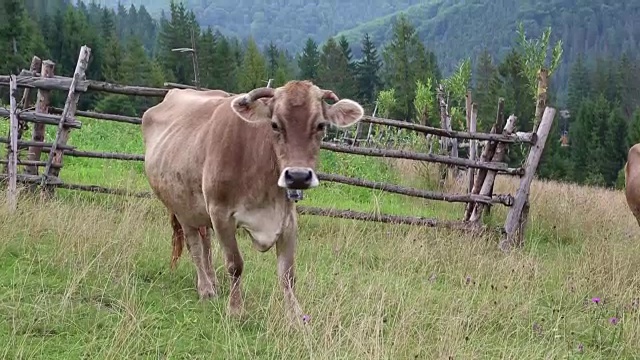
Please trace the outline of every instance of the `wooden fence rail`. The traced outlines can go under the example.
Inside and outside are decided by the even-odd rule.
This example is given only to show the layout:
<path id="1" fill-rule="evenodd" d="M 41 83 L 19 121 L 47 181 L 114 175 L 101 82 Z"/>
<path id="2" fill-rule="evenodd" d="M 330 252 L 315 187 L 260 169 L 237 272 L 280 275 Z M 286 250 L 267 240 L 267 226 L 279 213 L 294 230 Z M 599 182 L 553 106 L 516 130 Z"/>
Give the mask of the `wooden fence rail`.
<path id="1" fill-rule="evenodd" d="M 354 140 L 354 146 L 323 141 L 320 148 L 330 151 L 365 156 L 405 159 L 442 164 L 468 170 L 468 193 L 453 194 L 430 191 L 333 174 L 318 173 L 319 180 L 338 183 L 424 199 L 466 204 L 463 221 L 446 221 L 409 216 L 364 213 L 343 209 L 325 209 L 302 206 L 297 207 L 300 214 L 319 215 L 340 218 L 428 226 L 440 226 L 454 229 L 473 230 L 484 229 L 481 223 L 483 210 L 497 203 L 510 208 L 504 229 L 506 235 L 500 245 L 503 250 L 522 244 L 522 236 L 528 210 L 529 189 L 555 116 L 555 109 L 546 107 L 546 98 L 537 100 L 536 123 L 533 132 L 514 132 L 516 119 L 513 115 L 505 122 L 503 109 L 504 101 L 500 99 L 495 123 L 490 133 L 476 133 L 477 107 L 468 92 L 466 104 L 468 132 L 451 129 L 447 103 L 441 98 L 443 129 L 419 124 L 365 115 L 361 121 L 373 125 L 413 131 L 428 136 L 444 138 L 468 140 L 469 159 L 456 156 L 458 145 L 452 155 L 424 153 L 404 150 L 361 147 Z M 76 105 L 81 94 L 92 91 L 134 96 L 163 97 L 172 88 L 195 89 L 189 85 L 166 83 L 164 88 L 155 88 L 114 84 L 86 79 L 84 73 L 92 50 L 84 45 L 80 51 L 74 77 L 54 76 L 55 63 L 34 57 L 30 70 L 22 70 L 18 76 L 0 76 L 0 84 L 25 89 L 20 111 L 15 105 L 10 109 L 0 109 L 0 117 L 11 117 L 14 121 L 8 138 L 0 138 L 0 143 L 5 143 L 13 150 L 8 158 L 0 162 L 13 169 L 20 165 L 27 167 L 24 175 L 12 170 L 0 176 L 11 184 L 18 181 L 30 184 L 30 190 L 38 185 L 49 192 L 56 188 L 124 196 L 153 197 L 152 193 L 107 188 L 103 186 L 65 183 L 58 175 L 62 168 L 64 156 L 131 161 L 144 161 L 144 155 L 79 150 L 66 143 L 71 129 L 82 129 L 81 117 L 139 125 L 143 122 L 137 117 L 77 110 Z M 525 166 L 512 168 L 502 160 L 509 144 L 524 144 L 531 147 Z M 509 194 L 493 194 L 494 179 L 498 173 L 522 177 L 515 197 Z M 68 92 L 64 108 L 49 107 L 49 93 L 53 90 Z M 16 121 L 23 125 L 28 122 L 35 124 L 31 141 L 21 139 L 21 132 L 16 129 Z M 57 126 L 56 139 L 51 143 L 44 142 L 44 125 Z M 37 88 L 37 99 L 34 112 L 27 107 L 28 91 Z M 480 158 L 476 159 L 477 141 L 485 142 Z M 18 149 L 29 148 L 28 159 L 20 159 Z M 541 71 L 539 86 L 547 86 L 546 71 Z M 40 154 L 42 150 L 48 151 L 47 161 L 42 161 Z M 16 103 L 17 91 L 11 91 L 11 104 Z M 545 107 L 544 113 L 538 108 Z"/>

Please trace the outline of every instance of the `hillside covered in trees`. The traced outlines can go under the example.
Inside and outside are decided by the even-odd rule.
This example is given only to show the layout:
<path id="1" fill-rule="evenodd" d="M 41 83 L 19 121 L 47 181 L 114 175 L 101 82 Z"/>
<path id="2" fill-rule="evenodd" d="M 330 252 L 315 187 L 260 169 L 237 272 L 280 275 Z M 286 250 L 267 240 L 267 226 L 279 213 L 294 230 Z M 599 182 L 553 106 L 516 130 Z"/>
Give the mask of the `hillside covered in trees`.
<path id="1" fill-rule="evenodd" d="M 433 49 L 441 63 L 444 73 L 450 72 L 460 59 L 470 57 L 475 64 L 478 55 L 485 49 L 495 58 L 503 58 L 515 43 L 513 34 L 518 22 L 522 22 L 528 33 L 539 34 L 548 26 L 553 28 L 552 41 L 562 40 L 564 49 L 563 62 L 556 75 L 554 81 L 560 93 L 566 94 L 570 65 L 582 53 L 589 63 L 598 56 L 619 56 L 626 52 L 637 53 L 640 46 L 640 1 L 632 0 L 544 0 L 540 1 L 526 0 L 469 0 L 465 1 L 449 0 L 434 0 L 414 5 L 404 11 L 411 22 L 415 24 L 418 35 L 423 42 Z M 396 13 L 362 24 L 353 29 L 341 32 L 350 41 L 355 41 L 368 32 L 376 46 L 385 42 L 390 38 L 390 25 L 398 17 Z"/>
<path id="2" fill-rule="evenodd" d="M 535 72 L 540 66 L 552 68 L 549 103 L 560 109 L 568 109 L 569 118 L 558 118 L 539 172 L 541 177 L 607 186 L 621 185 L 620 176 L 628 147 L 640 141 L 640 70 L 636 50 L 631 48 L 619 54 L 590 37 L 590 22 L 584 28 L 585 44 L 578 53 L 566 40 L 558 44 L 556 33 L 565 34 L 572 23 L 543 30 L 525 20 L 520 29 L 515 21 L 503 35 L 509 44 L 496 56 L 486 47 L 479 47 L 477 55 L 460 47 L 461 60 L 442 60 L 441 49 L 424 39 L 420 31 L 420 21 L 412 20 L 414 14 L 393 16 L 384 37 L 377 41 L 368 33 L 350 41 L 348 36 L 330 37 L 319 42 L 310 37 L 301 39 L 299 53 L 271 42 L 261 46 L 254 37 L 236 37 L 200 24 L 195 12 L 180 4 L 172 3 L 158 21 L 145 6 L 120 6 L 116 8 L 81 2 L 74 6 L 67 0 L 0 0 L 0 74 L 16 73 L 27 67 L 33 55 L 56 62 L 56 75 L 72 75 L 80 46 L 85 44 L 93 48 L 87 76 L 91 79 L 132 85 L 161 86 L 166 81 L 193 84 L 195 78 L 190 55 L 171 50 L 191 45 L 191 33 L 195 35 L 201 86 L 233 92 L 244 92 L 263 85 L 272 77 L 277 87 L 292 79 L 310 79 L 322 87 L 333 89 L 341 98 L 351 98 L 360 101 L 370 113 L 378 101 L 378 114 L 392 118 L 438 126 L 440 117 L 435 91 L 439 83 L 444 86 L 450 101 L 454 129 L 465 130 L 464 113 L 464 93 L 470 88 L 479 109 L 479 131 L 488 131 L 494 120 L 498 97 L 505 98 L 505 112 L 518 116 L 518 131 L 531 130 L 534 116 Z M 90 94 L 81 98 L 80 108 L 120 114 L 140 116 L 155 100 Z M 597 26 L 597 35 L 614 26 L 628 26 L 627 41 L 614 37 L 621 50 L 638 42 L 631 23 L 622 21 L 605 27 Z M 567 76 L 566 107 L 558 101 L 558 85 L 563 76 Z M 515 147 L 508 154 L 509 163 L 516 165 L 524 161 L 522 149 Z M 561 134 L 568 134 L 568 147 L 560 146 Z M 57 93 L 54 102 L 59 106 L 65 95 Z M 6 92 L 0 90 L 0 99 L 6 99 Z M 575 16 L 573 10 L 565 16 Z M 598 24 L 605 21 L 597 16 Z"/>
<path id="3" fill-rule="evenodd" d="M 214 30 L 219 30 L 225 35 L 245 38 L 252 35 L 260 47 L 272 42 L 277 46 L 295 52 L 300 51 L 307 37 L 311 37 L 315 42 L 322 42 L 340 31 L 349 29 L 368 21 L 406 9 L 422 2 L 418 0 L 279 0 L 272 1 L 255 0 L 182 0 L 186 8 L 193 11 L 199 24 L 203 27 L 210 27 Z M 138 6 L 143 5 L 155 17 L 160 18 L 164 12 L 167 16 L 171 0 L 95 0 L 97 4 L 104 5 L 111 8 L 128 8 L 132 4 Z"/>

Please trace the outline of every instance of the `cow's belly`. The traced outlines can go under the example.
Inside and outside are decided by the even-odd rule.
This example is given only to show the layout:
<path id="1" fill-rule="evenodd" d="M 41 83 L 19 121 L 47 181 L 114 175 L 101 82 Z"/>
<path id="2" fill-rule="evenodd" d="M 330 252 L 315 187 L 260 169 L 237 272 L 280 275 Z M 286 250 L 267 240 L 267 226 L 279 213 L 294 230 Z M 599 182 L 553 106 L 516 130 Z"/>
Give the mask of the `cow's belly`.
<path id="1" fill-rule="evenodd" d="M 169 157 L 163 157 L 161 152 L 148 157 L 145 161 L 145 171 L 150 185 L 154 192 L 168 210 L 176 215 L 182 224 L 195 227 L 206 226 L 211 226 L 210 218 L 208 214 L 205 200 L 202 190 L 202 182 L 197 173 L 181 165 L 189 162 L 169 161 Z"/>
<path id="2" fill-rule="evenodd" d="M 258 251 L 265 252 L 272 248 L 282 233 L 284 229 L 289 223 L 289 213 L 282 207 L 276 205 L 264 208 L 256 209 L 242 209 L 233 213 L 238 227 L 243 228 L 248 231 L 254 246 Z"/>

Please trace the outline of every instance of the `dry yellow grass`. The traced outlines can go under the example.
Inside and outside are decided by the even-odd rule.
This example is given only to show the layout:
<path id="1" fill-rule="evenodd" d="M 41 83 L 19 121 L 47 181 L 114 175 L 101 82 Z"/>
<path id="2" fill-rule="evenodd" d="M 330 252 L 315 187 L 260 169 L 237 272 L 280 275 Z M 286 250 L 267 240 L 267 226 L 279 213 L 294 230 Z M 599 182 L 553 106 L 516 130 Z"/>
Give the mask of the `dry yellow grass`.
<path id="1" fill-rule="evenodd" d="M 289 328 L 283 316 L 281 293 L 275 278 L 275 255 L 255 252 L 246 237 L 240 236 L 241 249 L 246 261 L 244 287 L 249 317 L 241 322 L 226 316 L 228 283 L 217 248 L 213 262 L 224 291 L 219 299 L 199 304 L 195 290 L 193 266 L 186 255 L 175 272 L 169 271 L 170 229 L 166 215 L 154 199 L 92 202 L 80 197 L 44 203 L 21 198 L 19 214 L 10 216 L 4 206 L 0 208 L 0 333 L 0 355 L 4 358 L 188 358 L 227 359 L 262 358 L 295 359 L 558 359 L 579 356 L 596 359 L 636 358 L 640 356 L 640 320 L 637 307 L 640 296 L 640 230 L 630 214 L 621 192 L 539 181 L 534 183 L 526 249 L 507 256 L 498 251 L 495 237 L 473 238 L 461 233 L 416 227 L 396 226 L 302 216 L 297 264 L 299 297 L 311 321 L 308 335 Z M 518 184 L 503 177 L 496 186 L 496 192 L 512 192 Z M 491 216 L 504 220 L 505 209 L 496 206 Z"/>

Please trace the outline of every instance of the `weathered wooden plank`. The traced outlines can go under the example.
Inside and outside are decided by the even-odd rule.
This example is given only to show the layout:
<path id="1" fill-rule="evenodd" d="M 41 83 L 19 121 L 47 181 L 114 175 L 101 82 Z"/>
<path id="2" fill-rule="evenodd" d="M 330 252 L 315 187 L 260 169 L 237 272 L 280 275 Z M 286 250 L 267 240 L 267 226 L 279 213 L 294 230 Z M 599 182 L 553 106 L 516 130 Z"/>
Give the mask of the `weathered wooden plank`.
<path id="1" fill-rule="evenodd" d="M 50 125 L 59 125 L 60 120 L 60 116 L 48 114 L 39 113 L 31 111 L 22 111 L 17 114 L 19 120 L 30 122 L 37 124 Z M 65 126 L 76 129 L 80 129 L 82 125 L 80 122 L 73 118 L 72 118 L 65 121 Z M 10 111 L 6 109 L 0 108 L 0 116 L 9 116 Z"/>
<path id="2" fill-rule="evenodd" d="M 420 217 L 383 214 L 378 214 L 336 209 L 310 207 L 304 206 L 297 206 L 297 212 L 302 215 L 314 215 L 365 221 L 371 221 L 384 223 L 414 225 L 433 227 L 440 227 L 458 230 L 469 231 L 483 231 L 487 229 L 474 223 L 466 223 L 459 221 L 447 221 L 436 219 L 431 219 Z"/>
<path id="3" fill-rule="evenodd" d="M 495 170 L 499 172 L 514 175 L 519 175 L 523 174 L 523 168 L 509 168 L 506 163 L 496 163 L 480 161 L 471 161 L 467 159 L 456 158 L 440 155 L 419 153 L 401 150 L 392 150 L 372 148 L 357 147 L 335 144 L 327 142 L 323 142 L 320 147 L 323 149 L 338 152 L 377 157 L 383 157 L 398 158 L 422 161 L 441 163 L 459 166 L 491 170 Z"/>
<path id="4" fill-rule="evenodd" d="M 43 142 L 39 141 L 35 141 L 19 140 L 18 143 L 19 148 L 34 147 L 45 149 L 50 149 L 53 145 L 53 143 Z M 65 145 L 58 145 L 58 149 L 71 150 L 75 149 L 75 146 Z M 9 144 L 9 138 L 0 137 L 0 143 Z"/>
<path id="5" fill-rule="evenodd" d="M 32 166 L 41 167 L 46 165 L 46 161 L 37 161 L 23 160 L 18 158 L 17 163 L 17 165 L 28 166 Z M 10 162 L 7 160 L 0 160 L 0 163 L 7 164 Z M 52 167 L 60 167 L 60 165 L 54 164 L 52 164 Z"/>
<path id="6" fill-rule="evenodd" d="M 157 88 L 138 86 L 130 86 L 90 80 L 88 85 L 88 89 L 94 91 L 101 91 L 116 94 L 128 95 L 135 96 L 158 97 L 164 97 L 169 89 Z"/>
<path id="7" fill-rule="evenodd" d="M 480 195 L 464 194 L 452 194 L 428 191 L 380 182 L 375 182 L 367 180 L 354 178 L 336 174 L 332 174 L 318 173 L 317 175 L 320 181 L 327 181 L 368 188 L 376 190 L 381 190 L 386 192 L 433 200 L 437 200 L 449 202 L 469 202 L 492 203 L 497 203 L 510 206 L 514 200 L 510 195 L 497 195 L 492 197 L 488 197 Z"/>
<path id="8" fill-rule="evenodd" d="M 138 124 L 138 125 L 142 123 L 142 119 L 138 117 L 134 117 L 112 114 L 107 114 L 91 111 L 82 111 L 78 110 L 75 113 L 79 118 L 80 116 L 95 119 L 112 121 L 117 122 L 134 124 Z M 57 114 L 62 114 L 63 109 L 57 108 L 50 108 L 50 112 Z"/>
<path id="9" fill-rule="evenodd" d="M 18 87 L 39 89 L 46 90 L 53 90 L 68 91 L 72 82 L 72 78 L 59 76 L 47 77 L 40 77 L 40 74 L 35 75 L 30 72 L 25 70 L 17 77 Z M 90 81 L 86 80 L 76 82 L 75 91 L 82 92 L 86 92 L 89 88 Z M 9 76 L 0 76 L 0 85 L 8 85 Z"/>
<path id="10" fill-rule="evenodd" d="M 524 228 L 520 225 L 527 220 L 522 218 L 525 207 L 528 202 L 530 187 L 534 177 L 544 150 L 545 144 L 554 120 L 556 112 L 555 108 L 550 107 L 546 107 L 537 131 L 539 141 L 531 148 L 525 164 L 525 174 L 521 178 L 520 183 L 515 196 L 513 205 L 509 210 L 505 224 L 504 231 L 506 236 L 500 241 L 500 248 L 504 251 L 509 251 L 515 246 L 523 246 Z"/>
<path id="11" fill-rule="evenodd" d="M 125 160 L 132 161 L 144 161 L 144 155 L 136 154 L 111 153 L 107 152 L 86 151 L 74 150 L 65 150 L 63 155 L 74 157 L 94 158 L 103 159 Z"/>

